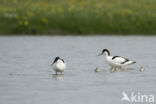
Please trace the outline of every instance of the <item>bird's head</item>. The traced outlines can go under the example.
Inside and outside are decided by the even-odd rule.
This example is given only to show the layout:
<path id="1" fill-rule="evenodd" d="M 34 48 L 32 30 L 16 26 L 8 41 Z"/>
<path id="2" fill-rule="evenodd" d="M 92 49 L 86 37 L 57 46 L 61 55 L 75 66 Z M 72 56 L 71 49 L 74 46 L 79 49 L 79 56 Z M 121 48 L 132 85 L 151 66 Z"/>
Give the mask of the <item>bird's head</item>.
<path id="1" fill-rule="evenodd" d="M 60 59 L 61 58 L 57 56 L 54 60 L 52 64 L 52 65 Z"/>
<path id="2" fill-rule="evenodd" d="M 102 54 L 97 55 L 99 56 L 105 54 L 107 56 L 111 55 L 109 54 L 111 53 L 107 50 L 109 49 L 103 49 L 101 53 Z"/>

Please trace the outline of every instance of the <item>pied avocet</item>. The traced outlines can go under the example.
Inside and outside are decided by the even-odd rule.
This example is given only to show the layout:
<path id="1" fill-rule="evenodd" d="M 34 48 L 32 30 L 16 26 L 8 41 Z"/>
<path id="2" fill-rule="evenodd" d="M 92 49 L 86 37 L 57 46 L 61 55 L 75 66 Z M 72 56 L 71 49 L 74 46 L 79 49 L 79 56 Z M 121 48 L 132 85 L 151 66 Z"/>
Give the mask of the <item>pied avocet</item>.
<path id="1" fill-rule="evenodd" d="M 105 54 L 105 57 L 106 61 L 111 67 L 117 69 L 115 68 L 120 68 L 133 64 L 137 62 L 133 61 L 130 61 L 129 59 L 118 56 L 110 56 L 110 52 L 106 49 L 103 49 L 101 54 L 97 55 L 99 56 Z"/>
<path id="2" fill-rule="evenodd" d="M 59 57 L 56 57 L 52 64 L 53 66 L 53 68 L 56 73 L 57 76 L 57 72 L 61 72 L 62 75 L 62 71 L 63 73 L 66 68 L 66 65 L 64 61 L 64 60 Z"/>

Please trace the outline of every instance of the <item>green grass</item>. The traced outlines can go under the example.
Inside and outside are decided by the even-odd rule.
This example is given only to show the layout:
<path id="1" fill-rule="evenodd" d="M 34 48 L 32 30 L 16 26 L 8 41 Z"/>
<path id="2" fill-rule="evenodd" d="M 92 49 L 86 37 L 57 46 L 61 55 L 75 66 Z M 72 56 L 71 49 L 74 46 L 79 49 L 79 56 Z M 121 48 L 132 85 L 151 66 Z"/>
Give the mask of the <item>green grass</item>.
<path id="1" fill-rule="evenodd" d="M 152 34 L 156 34 L 156 0 L 0 0 L 0 35 L 9 34 Z"/>

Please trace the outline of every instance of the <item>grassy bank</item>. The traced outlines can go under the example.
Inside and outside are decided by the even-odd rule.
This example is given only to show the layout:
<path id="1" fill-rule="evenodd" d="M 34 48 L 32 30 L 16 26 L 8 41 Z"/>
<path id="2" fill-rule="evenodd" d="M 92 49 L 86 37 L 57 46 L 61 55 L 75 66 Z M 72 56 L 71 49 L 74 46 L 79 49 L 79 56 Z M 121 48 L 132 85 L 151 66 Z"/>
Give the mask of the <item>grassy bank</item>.
<path id="1" fill-rule="evenodd" d="M 0 0 L 0 34 L 156 34 L 156 0 Z"/>

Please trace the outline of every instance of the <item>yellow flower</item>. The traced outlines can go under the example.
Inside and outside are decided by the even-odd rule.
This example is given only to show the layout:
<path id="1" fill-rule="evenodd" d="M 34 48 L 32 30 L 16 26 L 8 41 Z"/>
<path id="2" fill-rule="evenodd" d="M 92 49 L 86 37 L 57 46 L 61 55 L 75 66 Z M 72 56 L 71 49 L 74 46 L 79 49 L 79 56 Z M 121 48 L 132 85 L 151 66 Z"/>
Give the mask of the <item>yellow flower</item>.
<path id="1" fill-rule="evenodd" d="M 46 18 L 42 18 L 41 21 L 46 24 L 48 23 L 48 20 Z"/>
<path id="2" fill-rule="evenodd" d="M 151 17 L 156 18 L 156 14 L 152 13 L 154 14 L 151 14 Z"/>
<path id="3" fill-rule="evenodd" d="M 19 16 L 15 16 L 16 19 L 19 19 Z"/>
<path id="4" fill-rule="evenodd" d="M 30 25 L 29 24 L 29 23 L 26 19 L 24 22 L 25 27 L 26 26 Z"/>
<path id="5" fill-rule="evenodd" d="M 103 4 L 102 3 L 98 3 L 97 6 L 98 8 L 102 8 Z"/>
<path id="6" fill-rule="evenodd" d="M 130 14 L 132 14 L 132 11 L 129 9 L 125 9 L 124 12 L 129 15 Z"/>
<path id="7" fill-rule="evenodd" d="M 71 7 L 69 7 L 68 10 L 68 12 L 72 12 L 73 8 Z"/>
<path id="8" fill-rule="evenodd" d="M 110 4 L 108 4 L 107 7 L 108 9 L 112 9 L 114 7 Z"/>
<path id="9" fill-rule="evenodd" d="M 69 2 L 74 3 L 75 3 L 75 0 L 72 0 Z"/>
<path id="10" fill-rule="evenodd" d="M 34 16 L 33 15 L 33 13 L 31 12 L 27 12 L 27 15 L 30 17 Z"/>
<path id="11" fill-rule="evenodd" d="M 62 8 L 58 8 L 58 12 L 62 12 Z"/>

